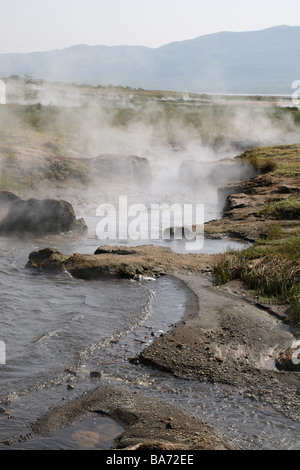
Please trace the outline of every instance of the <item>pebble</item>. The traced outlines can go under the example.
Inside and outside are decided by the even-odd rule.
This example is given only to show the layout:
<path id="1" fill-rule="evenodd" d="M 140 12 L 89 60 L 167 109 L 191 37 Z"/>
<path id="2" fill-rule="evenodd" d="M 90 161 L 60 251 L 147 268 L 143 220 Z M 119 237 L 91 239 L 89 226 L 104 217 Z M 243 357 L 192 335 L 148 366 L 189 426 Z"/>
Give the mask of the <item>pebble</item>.
<path id="1" fill-rule="evenodd" d="M 100 378 L 101 376 L 101 372 L 97 371 L 91 371 L 90 374 L 90 378 Z"/>

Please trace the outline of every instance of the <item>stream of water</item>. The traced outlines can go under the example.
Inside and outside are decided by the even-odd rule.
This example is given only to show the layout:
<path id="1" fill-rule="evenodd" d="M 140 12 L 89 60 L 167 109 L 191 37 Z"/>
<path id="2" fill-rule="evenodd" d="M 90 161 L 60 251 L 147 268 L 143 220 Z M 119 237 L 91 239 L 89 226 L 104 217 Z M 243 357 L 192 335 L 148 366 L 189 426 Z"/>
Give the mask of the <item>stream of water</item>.
<path id="1" fill-rule="evenodd" d="M 6 362 L 0 366 L 0 449 L 52 449 L 109 448 L 112 441 L 121 430 L 120 426 L 107 418 L 94 418 L 84 429 L 84 424 L 61 432 L 50 438 L 32 435 L 29 439 L 23 437 L 30 435 L 30 424 L 50 408 L 92 389 L 101 383 L 123 385 L 183 407 L 212 425 L 246 449 L 299 449 L 300 424 L 288 419 L 270 407 L 246 398 L 231 387 L 182 381 L 167 374 L 131 364 L 128 359 L 136 354 L 156 337 L 167 331 L 181 319 L 189 305 L 190 293 L 178 280 L 165 276 L 158 279 L 141 281 L 121 280 L 85 281 L 72 278 L 69 273 L 49 274 L 25 268 L 30 252 L 46 246 L 54 246 L 65 255 L 76 252 L 93 253 L 100 244 L 94 232 L 98 220 L 95 214 L 95 207 L 78 204 L 75 212 L 84 217 L 89 229 L 85 237 L 73 238 L 63 236 L 31 241 L 11 239 L 0 239 L 0 257 L 1 321 L 0 340 L 6 344 Z M 223 253 L 229 246 L 234 248 L 243 247 L 242 243 L 226 240 L 206 240 L 202 253 Z M 156 242 L 180 252 L 184 250 L 182 241 L 160 240 Z M 215 204 L 207 212 L 207 218 L 214 216 Z"/>

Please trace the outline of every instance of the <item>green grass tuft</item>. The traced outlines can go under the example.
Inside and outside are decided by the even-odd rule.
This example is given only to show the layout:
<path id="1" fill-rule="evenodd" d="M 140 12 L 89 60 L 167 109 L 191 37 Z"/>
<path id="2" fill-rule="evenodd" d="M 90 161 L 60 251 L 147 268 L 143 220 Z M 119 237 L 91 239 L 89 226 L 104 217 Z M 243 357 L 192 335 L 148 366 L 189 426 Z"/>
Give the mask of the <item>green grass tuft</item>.
<path id="1" fill-rule="evenodd" d="M 300 219 L 300 194 L 286 198 L 282 200 L 268 203 L 263 210 L 263 214 L 267 217 L 271 218 L 291 220 L 294 219 Z"/>
<path id="2" fill-rule="evenodd" d="M 267 242 L 260 244 L 262 241 L 258 241 L 251 247 L 242 251 L 230 251 L 220 256 L 214 268 L 214 284 L 220 285 L 232 280 L 237 279 L 241 280 L 249 289 L 253 290 L 265 299 L 268 297 L 269 301 L 288 304 L 292 314 L 296 321 L 300 322 L 300 240 L 300 230 L 294 234 L 284 239 L 270 238 L 275 234 L 270 233 Z"/>

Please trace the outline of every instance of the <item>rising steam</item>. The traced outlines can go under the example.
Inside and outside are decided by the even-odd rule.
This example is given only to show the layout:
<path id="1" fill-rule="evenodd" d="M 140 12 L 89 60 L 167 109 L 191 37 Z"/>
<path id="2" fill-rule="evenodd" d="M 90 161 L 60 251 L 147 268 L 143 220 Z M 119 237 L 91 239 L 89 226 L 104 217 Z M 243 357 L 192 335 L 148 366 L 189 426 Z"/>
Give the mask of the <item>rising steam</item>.
<path id="1" fill-rule="evenodd" d="M 17 79 L 7 80 L 8 105 L 1 107 L 0 120 L 2 135 L 0 152 L 2 171 L 10 158 L 12 164 L 16 161 L 19 173 L 26 166 L 34 181 L 36 170 L 44 164 L 48 154 L 83 161 L 94 159 L 103 154 L 130 155 L 146 158 L 150 163 L 152 174 L 151 184 L 133 184 L 123 179 L 122 184 L 114 185 L 113 175 L 109 178 L 88 178 L 82 183 L 63 188 L 51 194 L 51 186 L 35 181 L 32 186 L 46 196 L 64 196 L 88 198 L 98 203 L 108 200 L 121 192 L 134 195 L 140 201 L 151 203 L 166 200 L 173 202 L 189 202 L 196 198 L 197 202 L 216 206 L 217 189 L 220 185 L 252 176 L 248 168 L 231 164 L 231 160 L 248 147 L 282 144 L 299 140 L 299 130 L 291 114 L 269 99 L 257 102 L 252 99 L 215 97 L 174 93 L 152 93 L 139 90 L 83 86 Z M 211 177 L 211 169 L 222 159 L 222 172 L 217 172 Z M 189 168 L 190 172 L 183 172 L 183 168 Z"/>

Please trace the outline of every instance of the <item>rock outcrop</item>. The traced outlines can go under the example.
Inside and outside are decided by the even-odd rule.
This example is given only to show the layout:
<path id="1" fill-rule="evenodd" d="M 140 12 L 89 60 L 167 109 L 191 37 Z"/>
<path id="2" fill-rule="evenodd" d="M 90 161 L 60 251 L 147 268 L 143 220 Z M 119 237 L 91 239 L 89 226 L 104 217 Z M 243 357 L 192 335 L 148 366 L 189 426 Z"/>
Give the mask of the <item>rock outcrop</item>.
<path id="1" fill-rule="evenodd" d="M 219 205 L 223 210 L 223 217 L 219 219 L 210 221 L 205 224 L 205 235 L 208 237 L 220 237 L 229 236 L 253 242 L 261 237 L 266 237 L 270 229 L 274 224 L 275 219 L 265 216 L 263 211 L 267 204 L 283 200 L 291 195 L 299 192 L 299 177 L 292 177 L 276 176 L 268 175 L 259 175 L 243 182 L 233 183 L 220 187 L 218 191 Z M 282 229 L 289 231 L 294 227 L 300 226 L 300 222 L 296 220 L 281 220 Z"/>
<path id="2" fill-rule="evenodd" d="M 103 154 L 96 157 L 86 157 L 84 154 L 76 157 L 68 156 L 63 152 L 61 153 L 56 145 L 51 142 L 47 142 L 40 148 L 25 148 L 17 146 L 14 150 L 14 158 L 9 161 L 2 159 L 1 168 L 8 180 L 13 182 L 14 186 L 26 191 L 37 189 L 51 188 L 68 189 L 76 183 L 76 188 L 86 191 L 87 186 L 100 188 L 99 186 L 112 189 L 127 188 L 133 185 L 150 184 L 152 176 L 152 169 L 148 159 L 134 155 L 122 154 Z M 8 146 L 0 144 L 0 157 L 7 154 L 10 150 Z"/>
<path id="3" fill-rule="evenodd" d="M 149 160 L 135 155 L 117 154 L 103 154 L 97 157 L 85 161 L 87 164 L 91 180 L 94 180 L 98 178 L 109 181 L 118 182 L 118 180 L 124 183 L 146 184 L 150 182 L 152 177 L 152 172 Z"/>
<path id="4" fill-rule="evenodd" d="M 33 198 L 26 200 L 20 199 L 10 205 L 9 210 L 7 214 L 0 223 L 0 235 L 4 236 L 15 235 L 21 237 L 33 235 L 38 236 L 42 236 L 50 234 L 58 234 L 73 231 L 80 232 L 86 229 L 86 227 L 83 219 L 76 219 L 75 213 L 71 204 L 66 201 L 51 199 L 40 200 Z"/>
<path id="5" fill-rule="evenodd" d="M 140 279 L 144 277 L 151 277 L 155 278 L 167 273 L 176 273 L 177 271 L 204 272 L 211 270 L 214 260 L 214 256 L 210 255 L 192 254 L 180 254 L 174 253 L 170 248 L 157 247 L 149 245 L 131 248 L 129 247 L 108 247 L 103 246 L 97 249 L 94 255 L 76 253 L 71 256 L 63 255 L 53 248 L 47 248 L 30 253 L 27 268 L 39 268 L 49 270 L 68 270 L 73 277 L 85 279 L 120 278 Z"/>

